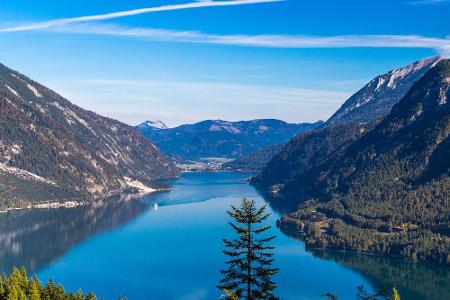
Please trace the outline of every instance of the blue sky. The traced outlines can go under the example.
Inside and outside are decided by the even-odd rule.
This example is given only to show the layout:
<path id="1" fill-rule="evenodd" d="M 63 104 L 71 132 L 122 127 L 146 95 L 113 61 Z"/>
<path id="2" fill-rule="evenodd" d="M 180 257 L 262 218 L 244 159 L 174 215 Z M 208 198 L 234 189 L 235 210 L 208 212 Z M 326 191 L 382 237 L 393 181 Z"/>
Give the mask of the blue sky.
<path id="1" fill-rule="evenodd" d="M 25 74 L 60 93 L 76 104 L 133 125 L 148 119 L 161 120 L 172 126 L 183 123 L 216 118 L 231 120 L 262 118 L 277 118 L 293 122 L 313 121 L 328 118 L 346 99 L 374 76 L 423 58 L 438 54 L 449 55 L 450 0 L 396 1 L 244 0 L 196 1 L 139 0 L 125 1 L 2 0 L 0 4 L 0 62 Z"/>

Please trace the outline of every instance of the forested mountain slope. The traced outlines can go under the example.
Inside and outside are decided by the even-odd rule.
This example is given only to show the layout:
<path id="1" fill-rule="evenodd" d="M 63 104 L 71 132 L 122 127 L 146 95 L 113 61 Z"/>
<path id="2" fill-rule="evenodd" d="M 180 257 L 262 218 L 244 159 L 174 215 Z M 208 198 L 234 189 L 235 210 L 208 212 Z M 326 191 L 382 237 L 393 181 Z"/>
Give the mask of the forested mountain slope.
<path id="1" fill-rule="evenodd" d="M 134 128 L 122 123 L 96 114 L 76 106 L 49 89 L 35 82 L 23 75 L 0 64 L 0 207 L 27 202 L 93 195 L 106 195 L 143 184 L 151 185 L 150 181 L 159 178 L 173 177 L 179 174 L 178 169 L 158 151 L 154 144 L 144 137 Z"/>
<path id="2" fill-rule="evenodd" d="M 319 166 L 299 176 L 285 186 L 284 191 L 288 193 L 300 190 L 316 201 L 304 203 L 303 208 L 285 219 L 285 224 L 300 224 L 303 220 L 308 225 L 321 223 L 328 230 L 323 235 L 311 229 L 309 235 L 311 244 L 375 252 L 382 252 L 408 256 L 419 259 L 432 259 L 442 262 L 450 262 L 450 82 L 450 60 L 442 60 L 419 80 L 399 103 L 393 107 L 391 113 L 372 129 L 350 145 L 337 151 Z"/>
<path id="3" fill-rule="evenodd" d="M 357 139 L 380 119 L 390 112 L 391 108 L 402 99 L 414 83 L 418 80 L 432 67 L 443 59 L 438 56 L 419 61 L 402 68 L 391 71 L 375 78 L 359 91 L 349 98 L 335 114 L 320 128 L 312 132 L 297 136 L 290 141 L 267 165 L 258 176 L 252 179 L 252 183 L 266 190 L 272 187 L 277 190 L 292 181 L 296 177 L 324 161 L 332 153 Z"/>
<path id="4" fill-rule="evenodd" d="M 346 145 L 361 136 L 366 131 L 367 124 L 351 124 L 323 127 L 306 133 L 297 135 L 272 158 L 259 174 L 251 179 L 251 183 L 261 188 L 266 189 L 271 187 L 275 189 L 282 189 L 284 185 L 293 180 L 293 178 L 326 160 L 328 156 L 336 150 Z"/>
<path id="5" fill-rule="evenodd" d="M 243 172 L 252 172 L 261 171 L 273 157 L 279 153 L 284 146 L 285 145 L 272 145 L 255 152 L 242 156 L 232 161 L 226 163 L 221 166 L 225 170 Z"/>
<path id="6" fill-rule="evenodd" d="M 162 152 L 180 161 L 187 160 L 197 160 L 201 158 L 215 157 L 226 158 L 236 158 L 262 149 L 268 146 L 279 144 L 284 144 L 297 134 L 303 132 L 314 129 L 322 125 L 322 121 L 314 123 L 293 124 L 273 119 L 262 119 L 258 120 L 232 122 L 220 120 L 208 120 L 193 124 L 182 125 L 174 128 L 167 128 L 162 122 L 152 122 L 148 121 L 138 126 L 139 130 L 146 136 L 156 143 Z"/>

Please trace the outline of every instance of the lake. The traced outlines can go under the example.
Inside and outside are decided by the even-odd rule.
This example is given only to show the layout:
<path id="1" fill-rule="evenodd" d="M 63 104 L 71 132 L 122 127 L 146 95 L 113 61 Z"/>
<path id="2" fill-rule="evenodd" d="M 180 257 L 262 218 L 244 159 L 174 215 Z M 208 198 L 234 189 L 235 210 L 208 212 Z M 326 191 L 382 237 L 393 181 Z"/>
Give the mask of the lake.
<path id="1" fill-rule="evenodd" d="M 266 204 L 264 198 L 251 186 L 246 183 L 246 175 L 238 173 L 185 173 L 180 179 L 168 181 L 174 187 L 172 192 L 154 194 L 138 199 L 122 197 L 100 201 L 85 207 L 23 211 L 14 211 L 0 216 L 0 269 L 8 273 L 13 266 L 25 266 L 44 281 L 53 278 L 69 290 L 84 289 L 107 299 L 116 299 L 121 294 L 131 299 L 217 299 L 220 293 L 215 287 L 220 279 L 220 271 L 226 259 L 222 253 L 222 238 L 231 236 L 233 232 L 227 223 L 230 219 L 225 212 L 231 204 L 238 204 L 243 196 L 257 200 L 258 205 Z M 321 299 L 322 294 L 329 292 L 339 295 L 340 299 L 355 299 L 356 286 L 364 285 L 369 291 L 380 284 L 395 284 L 400 290 L 404 299 L 450 299 L 450 268 L 441 266 L 422 263 L 415 263 L 379 256 L 340 252 L 312 250 L 307 252 L 302 242 L 286 236 L 276 228 L 275 223 L 280 213 L 269 208 L 273 214 L 267 222 L 273 226 L 269 234 L 277 235 L 274 241 L 276 265 L 282 271 L 274 278 L 278 285 L 276 293 L 282 299 Z"/>

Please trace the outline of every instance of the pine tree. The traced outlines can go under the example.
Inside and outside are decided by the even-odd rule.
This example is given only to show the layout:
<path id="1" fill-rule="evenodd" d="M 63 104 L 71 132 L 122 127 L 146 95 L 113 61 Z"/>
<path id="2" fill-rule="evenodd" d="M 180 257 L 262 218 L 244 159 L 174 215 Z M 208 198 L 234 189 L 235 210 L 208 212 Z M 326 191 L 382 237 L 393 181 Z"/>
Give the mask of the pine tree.
<path id="1" fill-rule="evenodd" d="M 231 205 L 231 211 L 227 211 L 228 215 L 233 218 L 235 222 L 229 223 L 238 235 L 233 240 L 223 239 L 225 246 L 223 253 L 231 258 L 227 263 L 228 269 L 220 271 L 224 276 L 218 288 L 226 292 L 226 299 L 245 299 L 249 300 L 264 299 L 278 299 L 272 293 L 277 285 L 272 281 L 272 277 L 280 270 L 271 266 L 274 261 L 272 251 L 274 247 L 267 244 L 276 237 L 260 237 L 260 235 L 272 227 L 259 225 L 268 218 L 270 214 L 266 213 L 267 205 L 258 209 L 254 200 L 243 198 L 240 208 Z"/>
<path id="2" fill-rule="evenodd" d="M 26 291 L 27 299 L 32 300 L 41 300 L 41 285 L 36 276 L 34 276 L 28 283 Z"/>
<path id="3" fill-rule="evenodd" d="M 74 299 L 79 300 L 83 300 L 84 298 L 83 293 L 81 289 L 80 289 L 77 291 L 76 298 Z"/>
<path id="4" fill-rule="evenodd" d="M 97 300 L 96 296 L 92 293 L 90 293 L 85 297 L 80 289 L 77 294 L 71 292 L 67 293 L 62 285 L 56 285 L 51 278 L 44 288 L 35 275 L 32 279 L 28 279 L 26 270 L 23 267 L 21 270 L 14 268 L 10 276 L 4 275 L 0 275 L 0 300 Z M 126 300 L 126 298 L 120 298 L 120 300 Z"/>
<path id="5" fill-rule="evenodd" d="M 392 295 L 393 300 L 401 300 L 400 294 L 396 288 L 395 287 L 392 289 L 393 297 Z"/>
<path id="6" fill-rule="evenodd" d="M 91 292 L 90 292 L 86 295 L 85 300 L 97 300 L 97 297 Z"/>
<path id="7" fill-rule="evenodd" d="M 45 300 L 52 300 L 55 298 L 56 294 L 56 286 L 52 279 L 51 278 L 44 288 L 42 292 L 42 299 Z"/>

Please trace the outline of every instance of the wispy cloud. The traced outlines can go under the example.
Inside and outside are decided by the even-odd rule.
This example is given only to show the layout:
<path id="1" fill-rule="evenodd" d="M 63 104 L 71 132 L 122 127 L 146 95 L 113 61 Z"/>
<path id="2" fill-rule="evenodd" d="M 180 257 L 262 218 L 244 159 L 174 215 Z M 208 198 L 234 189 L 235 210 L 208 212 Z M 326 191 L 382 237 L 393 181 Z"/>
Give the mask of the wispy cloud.
<path id="1" fill-rule="evenodd" d="M 13 26 L 5 28 L 0 28 L 0 32 L 15 32 L 26 31 L 41 30 L 71 24 L 98 21 L 102 21 L 137 15 L 159 12 L 199 8 L 212 7 L 237 6 L 242 5 L 258 4 L 263 3 L 282 2 L 286 0 L 233 0 L 231 1 L 199 1 L 181 4 L 158 6 L 160 7 L 152 7 L 129 10 L 111 13 L 94 15 L 69 18 L 63 18 L 29 24 L 18 26 Z"/>
<path id="2" fill-rule="evenodd" d="M 231 34 L 220 35 L 216 34 L 209 34 L 196 31 L 180 31 L 150 28 L 128 27 L 106 24 L 97 24 L 87 23 L 53 28 L 52 31 L 71 33 L 105 35 L 145 39 L 153 41 L 163 41 L 228 45 L 258 47 L 287 48 L 353 48 L 357 47 L 378 48 L 425 48 L 434 49 L 444 55 L 450 54 L 450 38 L 443 38 L 427 37 L 415 35 L 357 35 L 323 36 L 281 35 L 253 35 Z"/>
<path id="3" fill-rule="evenodd" d="M 205 0 L 179 4 L 144 8 L 111 13 L 77 17 L 57 19 L 24 25 L 12 26 L 0 28 L 0 33 L 31 31 L 46 31 L 83 34 L 94 34 L 144 39 L 154 41 L 214 44 L 255 47 L 290 48 L 349 48 L 360 47 L 383 48 L 425 48 L 434 49 L 444 55 L 450 55 L 450 39 L 412 35 L 355 35 L 321 36 L 283 35 L 271 35 L 265 34 L 257 35 L 235 34 L 212 34 L 195 31 L 182 31 L 140 27 L 128 27 L 111 24 L 99 23 L 95 22 L 124 17 L 157 12 L 212 7 L 246 5 L 287 1 L 285 0 L 239 0 L 217 1 Z M 418 0 L 406 3 L 413 4 L 428 4 L 450 2 L 450 0 Z"/>
<path id="4" fill-rule="evenodd" d="M 415 1 L 412 1 L 406 2 L 406 4 L 411 5 L 428 5 L 437 4 L 446 3 L 450 3 L 450 0 L 419 0 Z"/>

